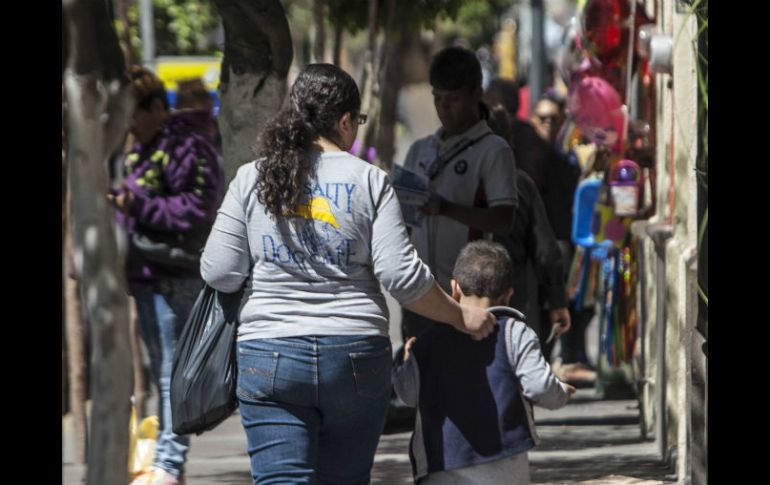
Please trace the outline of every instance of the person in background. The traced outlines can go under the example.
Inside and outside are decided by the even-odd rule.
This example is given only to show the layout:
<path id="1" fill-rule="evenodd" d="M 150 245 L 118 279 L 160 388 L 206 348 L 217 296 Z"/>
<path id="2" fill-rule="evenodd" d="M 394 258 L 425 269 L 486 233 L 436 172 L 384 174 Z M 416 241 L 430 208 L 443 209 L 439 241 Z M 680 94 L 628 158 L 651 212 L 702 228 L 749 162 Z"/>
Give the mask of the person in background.
<path id="1" fill-rule="evenodd" d="M 134 234 L 150 235 L 167 240 L 183 240 L 190 254 L 197 255 L 204 244 L 223 194 L 223 181 L 218 165 L 216 151 L 209 141 L 196 132 L 194 121 L 184 113 L 170 114 L 166 92 L 162 83 L 152 71 L 134 64 L 129 72 L 138 99 L 130 130 L 136 141 L 124 159 L 124 177 L 120 186 L 108 195 L 117 210 L 117 219 L 131 241 Z M 126 272 L 129 290 L 135 299 L 141 337 L 148 351 L 153 379 L 158 388 L 158 414 L 160 423 L 153 468 L 135 479 L 131 485 L 180 485 L 185 483 L 184 467 L 189 446 L 189 437 L 176 435 L 172 429 L 170 394 L 171 370 L 177 339 L 203 283 L 197 265 L 180 265 L 152 260 L 133 243 L 129 243 L 126 258 Z"/>

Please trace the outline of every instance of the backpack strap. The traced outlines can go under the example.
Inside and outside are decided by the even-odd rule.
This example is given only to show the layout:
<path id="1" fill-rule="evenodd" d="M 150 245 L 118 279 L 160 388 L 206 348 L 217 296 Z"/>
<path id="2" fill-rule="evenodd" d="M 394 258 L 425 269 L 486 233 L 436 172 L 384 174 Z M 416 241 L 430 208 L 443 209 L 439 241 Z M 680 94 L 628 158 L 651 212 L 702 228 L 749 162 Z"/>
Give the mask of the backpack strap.
<path id="1" fill-rule="evenodd" d="M 488 308 L 488 311 L 493 314 L 498 318 L 502 317 L 506 317 L 513 318 L 520 321 L 525 322 L 527 321 L 526 316 L 518 310 L 514 308 L 505 306 L 496 306 Z"/>
<path id="2" fill-rule="evenodd" d="M 436 171 L 428 175 L 430 180 L 434 180 L 443 170 L 453 158 L 472 145 L 489 135 L 494 133 L 490 131 L 483 133 L 482 135 L 463 144 L 449 155 L 443 158 L 438 155 L 435 161 L 431 166 L 437 167 Z"/>

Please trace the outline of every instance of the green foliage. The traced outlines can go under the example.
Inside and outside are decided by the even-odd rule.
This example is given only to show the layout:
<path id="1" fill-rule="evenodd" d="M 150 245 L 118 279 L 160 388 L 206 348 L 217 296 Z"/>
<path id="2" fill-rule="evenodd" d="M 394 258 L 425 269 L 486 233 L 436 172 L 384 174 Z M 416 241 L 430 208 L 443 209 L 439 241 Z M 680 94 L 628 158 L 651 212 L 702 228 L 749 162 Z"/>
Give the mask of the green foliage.
<path id="1" fill-rule="evenodd" d="M 335 26 L 341 24 L 345 30 L 353 34 L 357 33 L 359 30 L 366 29 L 368 24 L 368 0 L 327 0 L 327 12 L 330 23 Z M 384 2 L 379 0 L 379 8 L 378 15 L 384 15 L 383 7 Z"/>
<path id="2" fill-rule="evenodd" d="M 214 55 L 221 52 L 222 46 L 214 46 L 208 45 L 207 34 L 218 26 L 220 22 L 220 17 L 211 1 L 203 0 L 153 0 L 156 51 L 157 55 Z M 139 7 L 138 2 L 132 2 L 128 10 L 128 18 L 132 48 L 140 52 L 141 42 L 139 28 Z"/>
<path id="3" fill-rule="evenodd" d="M 514 0 L 396 0 L 395 11 L 396 17 L 409 19 L 410 27 L 415 29 L 436 27 L 436 21 L 443 19 L 457 19 L 458 24 L 470 22 L 486 24 L 490 23 L 487 16 L 495 17 L 495 13 L 500 9 L 500 5 L 511 6 Z M 328 12 L 328 19 L 334 25 L 341 22 L 346 30 L 353 34 L 368 27 L 368 0 L 327 0 Z M 378 0 L 378 15 L 380 27 L 384 27 L 387 17 L 388 0 Z"/>
<path id="4" fill-rule="evenodd" d="M 440 27 L 447 35 L 466 39 L 472 46 L 477 46 L 483 43 L 491 43 L 493 36 L 499 29 L 499 17 L 514 4 L 514 0 L 473 0 L 462 2 L 455 16 L 447 18 L 440 22 Z"/>

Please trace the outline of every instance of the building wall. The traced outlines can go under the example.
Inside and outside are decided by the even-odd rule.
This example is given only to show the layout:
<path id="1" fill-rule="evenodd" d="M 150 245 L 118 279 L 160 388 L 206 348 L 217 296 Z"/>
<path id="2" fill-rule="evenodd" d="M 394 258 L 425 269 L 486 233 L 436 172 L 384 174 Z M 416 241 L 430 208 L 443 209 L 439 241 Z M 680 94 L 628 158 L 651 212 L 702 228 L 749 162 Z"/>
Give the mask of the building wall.
<path id="1" fill-rule="evenodd" d="M 688 313 L 693 311 L 688 299 L 694 288 L 686 283 L 687 269 L 695 252 L 697 233 L 695 161 L 697 150 L 697 91 L 696 50 L 697 21 L 687 6 L 674 0 L 661 0 L 658 4 L 658 28 L 674 38 L 672 74 L 657 74 L 656 81 L 658 105 L 656 110 L 657 124 L 656 168 L 657 174 L 657 213 L 650 222 L 672 224 L 673 236 L 666 244 L 666 294 L 665 298 L 666 318 L 666 382 L 649 385 L 645 399 L 652 401 L 661 384 L 666 386 L 666 459 L 675 460 L 678 479 L 684 478 L 687 470 L 687 371 L 689 367 L 686 350 L 689 343 L 687 328 Z M 649 307 L 648 328 L 645 332 L 648 343 L 648 376 L 655 376 L 654 370 L 658 364 L 655 349 L 655 305 L 654 290 L 656 271 L 654 246 L 651 241 L 646 246 L 646 278 Z"/>

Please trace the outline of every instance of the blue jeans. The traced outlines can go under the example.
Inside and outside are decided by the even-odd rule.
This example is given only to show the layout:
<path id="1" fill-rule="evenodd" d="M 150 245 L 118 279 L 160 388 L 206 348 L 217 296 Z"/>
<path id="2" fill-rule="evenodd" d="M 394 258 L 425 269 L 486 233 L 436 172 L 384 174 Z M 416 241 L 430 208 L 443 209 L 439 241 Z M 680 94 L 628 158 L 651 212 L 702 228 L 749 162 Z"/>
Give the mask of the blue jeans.
<path id="1" fill-rule="evenodd" d="M 149 355 L 153 379 L 159 390 L 159 409 L 158 413 L 160 425 L 156 446 L 154 465 L 176 476 L 184 474 L 184 465 L 189 444 L 189 437 L 173 434 L 172 427 L 170 397 L 170 382 L 175 346 L 184 324 L 203 284 L 201 279 L 180 279 L 178 280 L 163 280 L 152 286 L 132 287 L 136 304 L 141 336 Z"/>
<path id="2" fill-rule="evenodd" d="M 246 434 L 254 484 L 367 484 L 390 398 L 391 345 L 388 338 L 365 336 L 308 336 L 276 339 L 258 339 L 238 342 L 238 380 L 237 393 L 242 421 Z"/>

